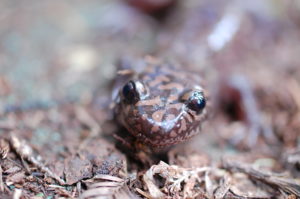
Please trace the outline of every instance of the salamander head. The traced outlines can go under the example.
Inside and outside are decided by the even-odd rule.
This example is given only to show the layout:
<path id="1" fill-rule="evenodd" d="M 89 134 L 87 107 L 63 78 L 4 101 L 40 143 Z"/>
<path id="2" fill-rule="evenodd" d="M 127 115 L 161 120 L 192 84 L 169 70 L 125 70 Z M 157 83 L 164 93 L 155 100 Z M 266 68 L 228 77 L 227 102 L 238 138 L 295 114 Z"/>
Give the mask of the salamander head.
<path id="1" fill-rule="evenodd" d="M 185 74 L 173 70 L 168 68 L 158 67 L 153 67 L 149 70 L 140 74 L 134 79 L 127 81 L 119 91 L 119 98 L 117 104 L 116 116 L 121 124 L 134 136 L 143 143 L 149 144 L 154 147 L 166 147 L 184 141 L 199 132 L 199 128 L 206 115 L 206 98 L 203 90 L 201 86 L 197 85 L 195 80 L 187 78 Z"/>

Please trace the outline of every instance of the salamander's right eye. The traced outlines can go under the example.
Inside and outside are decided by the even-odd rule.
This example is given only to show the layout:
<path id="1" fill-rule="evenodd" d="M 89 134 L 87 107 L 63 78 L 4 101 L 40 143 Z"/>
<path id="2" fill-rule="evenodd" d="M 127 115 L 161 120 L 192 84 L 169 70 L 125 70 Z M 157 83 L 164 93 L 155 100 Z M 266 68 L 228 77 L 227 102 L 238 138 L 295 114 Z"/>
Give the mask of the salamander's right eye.
<path id="1" fill-rule="evenodd" d="M 139 97 L 139 92 L 137 90 L 136 85 L 134 81 L 129 81 L 129 82 L 125 84 L 122 90 L 122 94 L 124 98 L 124 100 L 128 103 L 134 104 L 135 103 L 139 100 L 140 96 Z"/>

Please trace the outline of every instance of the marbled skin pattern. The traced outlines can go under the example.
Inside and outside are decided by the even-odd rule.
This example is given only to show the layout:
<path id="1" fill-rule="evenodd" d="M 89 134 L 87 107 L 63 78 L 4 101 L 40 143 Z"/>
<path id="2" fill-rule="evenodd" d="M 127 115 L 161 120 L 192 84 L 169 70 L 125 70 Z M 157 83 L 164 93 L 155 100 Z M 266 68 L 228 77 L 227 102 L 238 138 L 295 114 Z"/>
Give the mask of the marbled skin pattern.
<path id="1" fill-rule="evenodd" d="M 131 104 L 124 101 L 124 96 L 122 96 L 122 87 L 119 88 L 118 96 L 116 97 L 115 116 L 118 122 L 122 125 L 139 141 L 152 147 L 156 148 L 167 147 L 186 140 L 199 132 L 201 124 L 205 118 L 207 111 L 205 107 L 199 114 L 188 108 L 185 102 L 191 92 L 196 90 L 205 93 L 201 85 L 202 80 L 199 74 L 188 72 L 182 67 L 177 67 L 171 64 L 159 60 L 152 57 L 149 57 L 142 60 L 143 70 L 139 73 L 129 70 L 120 71 L 121 76 L 125 75 L 128 77 L 126 81 L 131 80 L 135 81 L 137 89 L 139 90 L 140 98 L 136 103 Z"/>

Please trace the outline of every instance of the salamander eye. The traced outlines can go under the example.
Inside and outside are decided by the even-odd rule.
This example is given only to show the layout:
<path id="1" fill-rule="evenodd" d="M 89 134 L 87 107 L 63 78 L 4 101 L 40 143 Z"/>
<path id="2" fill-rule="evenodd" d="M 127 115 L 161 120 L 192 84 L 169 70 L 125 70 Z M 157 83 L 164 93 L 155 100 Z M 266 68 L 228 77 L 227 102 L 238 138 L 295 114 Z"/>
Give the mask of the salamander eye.
<path id="1" fill-rule="evenodd" d="M 136 103 L 139 99 L 139 94 L 136 88 L 136 85 L 134 81 L 129 81 L 129 82 L 125 84 L 122 90 L 122 93 L 126 102 L 129 103 Z"/>
<path id="2" fill-rule="evenodd" d="M 203 92 L 199 91 L 196 91 L 192 92 L 190 97 L 188 99 L 186 103 L 188 108 L 194 111 L 198 114 L 201 113 L 204 108 L 205 108 L 206 104 L 206 100 L 203 94 Z"/>

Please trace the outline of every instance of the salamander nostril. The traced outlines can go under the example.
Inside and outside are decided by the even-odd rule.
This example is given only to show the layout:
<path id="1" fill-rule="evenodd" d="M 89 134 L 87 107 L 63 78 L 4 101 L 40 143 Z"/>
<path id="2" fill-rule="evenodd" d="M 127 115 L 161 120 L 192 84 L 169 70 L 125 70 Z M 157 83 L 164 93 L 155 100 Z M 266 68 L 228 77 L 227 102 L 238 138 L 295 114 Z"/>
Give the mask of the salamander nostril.
<path id="1" fill-rule="evenodd" d="M 126 102 L 129 103 L 136 103 L 139 99 L 139 94 L 136 88 L 136 86 L 134 82 L 132 81 L 130 81 L 126 84 L 125 84 L 122 90 L 122 93 Z"/>

